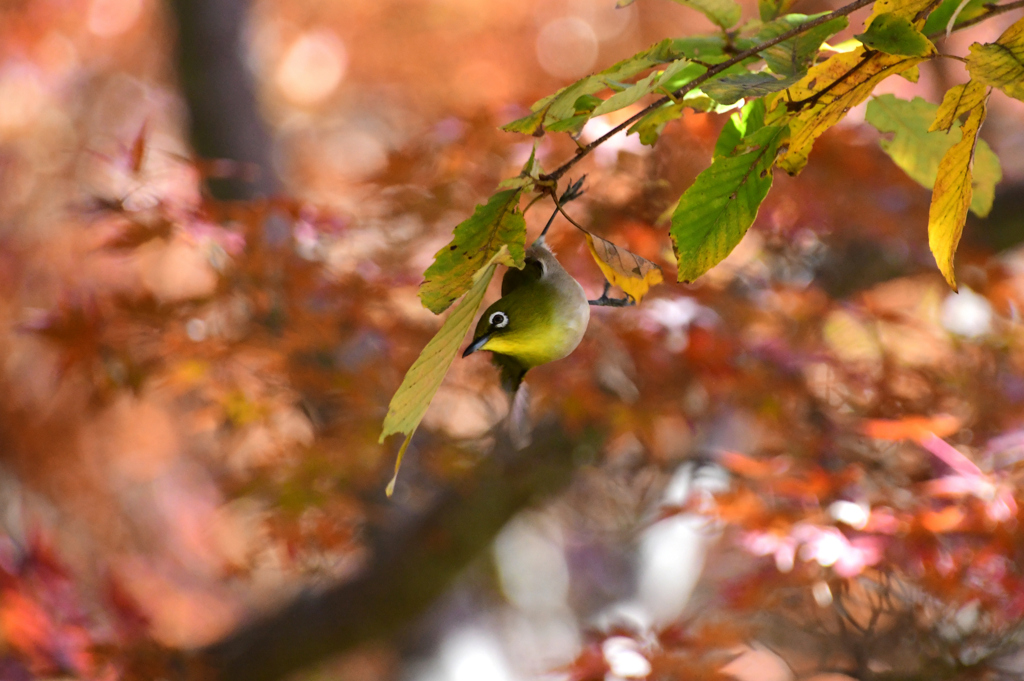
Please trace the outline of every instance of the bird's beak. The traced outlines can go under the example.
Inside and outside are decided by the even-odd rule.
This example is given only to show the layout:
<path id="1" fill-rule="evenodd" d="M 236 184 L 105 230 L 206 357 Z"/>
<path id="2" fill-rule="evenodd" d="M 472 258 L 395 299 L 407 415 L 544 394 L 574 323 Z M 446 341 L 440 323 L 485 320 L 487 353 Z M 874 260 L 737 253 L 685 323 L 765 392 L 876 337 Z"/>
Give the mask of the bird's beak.
<path id="1" fill-rule="evenodd" d="M 466 357 L 480 349 L 490 340 L 491 336 L 490 334 L 486 334 L 474 340 L 465 350 L 462 356 Z"/>

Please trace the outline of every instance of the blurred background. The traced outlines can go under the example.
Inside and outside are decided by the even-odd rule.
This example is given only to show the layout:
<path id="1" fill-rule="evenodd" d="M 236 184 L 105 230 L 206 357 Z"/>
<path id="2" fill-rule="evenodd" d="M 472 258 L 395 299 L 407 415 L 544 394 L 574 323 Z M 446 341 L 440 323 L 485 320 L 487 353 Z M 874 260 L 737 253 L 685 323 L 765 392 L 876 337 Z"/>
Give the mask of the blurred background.
<path id="1" fill-rule="evenodd" d="M 393 500 L 383 498 L 398 442 L 377 443 L 390 396 L 440 322 L 415 296 L 422 272 L 459 222 L 526 161 L 536 141 L 498 130 L 543 95 L 665 38 L 712 31 L 703 16 L 668 0 L 643 0 L 617 10 L 613 0 L 259 0 L 7 0 L 0 3 L 0 544 L 0 680 L 189 678 L 195 659 L 237 678 L 463 681 L 545 679 L 1020 678 L 1024 579 L 1017 503 L 1024 428 L 1024 252 L 1024 104 L 995 93 L 982 135 L 1003 161 L 993 216 L 969 220 L 958 260 L 959 296 L 947 290 L 926 247 L 929 194 L 888 161 L 860 106 L 820 141 L 800 178 L 779 174 L 754 227 L 731 257 L 694 285 L 663 284 L 636 309 L 595 309 L 586 339 L 571 358 L 530 371 L 538 434 L 527 454 L 509 453 L 494 429 L 506 410 L 494 369 L 480 355 L 456 360 L 411 448 Z M 709 161 L 724 114 L 690 114 L 670 124 L 654 148 L 619 135 L 578 165 L 588 192 L 568 210 L 596 233 L 674 271 L 665 213 Z M 946 87 L 967 79 L 959 61 L 923 63 L 919 83 L 889 79 L 877 91 L 939 102 Z M 565 267 L 597 298 L 604 280 L 574 229 L 559 217 L 549 238 Z M 993 40 L 1019 15 L 1011 12 L 940 42 L 943 52 L 964 55 L 971 42 Z M 549 170 L 571 156 L 576 144 L 564 134 L 536 140 L 538 159 Z M 639 108 L 592 120 L 580 138 L 589 142 Z M 551 206 L 541 201 L 526 214 L 531 235 L 540 232 Z M 839 4 L 798 0 L 792 10 L 810 14 Z M 836 41 L 861 31 L 862 11 Z M 756 3 L 744 2 L 744 20 L 757 17 Z"/>

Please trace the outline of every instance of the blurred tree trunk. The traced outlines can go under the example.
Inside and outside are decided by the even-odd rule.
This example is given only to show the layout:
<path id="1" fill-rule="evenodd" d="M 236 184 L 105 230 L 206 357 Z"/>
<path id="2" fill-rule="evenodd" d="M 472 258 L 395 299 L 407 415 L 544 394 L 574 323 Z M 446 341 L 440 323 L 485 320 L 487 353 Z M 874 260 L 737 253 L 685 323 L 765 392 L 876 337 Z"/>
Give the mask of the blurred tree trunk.
<path id="1" fill-rule="evenodd" d="M 275 193 L 280 186 L 271 162 L 272 138 L 259 110 L 254 79 L 245 62 L 246 49 L 243 40 L 250 2 L 246 0 L 171 0 L 170 5 L 178 25 L 177 60 L 182 89 L 189 108 L 191 141 L 196 154 L 201 158 L 231 160 L 244 165 L 232 177 L 212 179 L 209 186 L 216 197 L 224 199 L 250 199 Z"/>
<path id="2" fill-rule="evenodd" d="M 224 681 L 272 681 L 372 640 L 389 639 L 411 626 L 477 556 L 489 546 L 502 527 L 520 510 L 562 490 L 569 482 L 575 463 L 588 448 L 588 442 L 575 442 L 557 425 L 547 424 L 534 432 L 534 445 L 518 451 L 505 436 L 499 438 L 489 456 L 459 485 L 436 492 L 433 502 L 416 509 L 392 508 L 392 522 L 378 529 L 369 543 L 373 554 L 361 571 L 349 580 L 319 592 L 307 592 L 279 610 L 251 621 L 201 653 L 200 660 L 209 665 L 210 677 Z"/>

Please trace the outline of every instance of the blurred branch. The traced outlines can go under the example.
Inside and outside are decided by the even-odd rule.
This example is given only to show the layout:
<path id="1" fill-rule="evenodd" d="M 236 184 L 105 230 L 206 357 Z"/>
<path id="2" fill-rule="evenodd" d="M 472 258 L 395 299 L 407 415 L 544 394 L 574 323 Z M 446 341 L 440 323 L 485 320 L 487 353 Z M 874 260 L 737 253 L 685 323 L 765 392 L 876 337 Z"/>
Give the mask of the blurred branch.
<path id="1" fill-rule="evenodd" d="M 210 181 L 211 190 L 221 199 L 249 199 L 274 193 L 280 188 L 271 161 L 272 138 L 259 110 L 254 79 L 244 61 L 245 49 L 243 35 L 250 3 L 246 0 L 171 0 L 169 5 L 175 16 L 178 28 L 177 54 L 179 75 L 190 115 L 190 134 L 195 153 L 202 158 L 231 160 L 241 165 L 229 176 Z"/>
<path id="2" fill-rule="evenodd" d="M 415 621 L 479 553 L 488 547 L 496 534 L 515 513 L 541 497 L 555 493 L 567 484 L 581 443 L 573 443 L 556 424 L 537 428 L 532 446 L 518 451 L 503 433 L 492 452 L 471 477 L 458 487 L 439 493 L 434 501 L 384 530 L 371 543 L 374 555 L 355 578 L 325 590 L 305 593 L 280 610 L 250 622 L 200 653 L 214 670 L 213 677 L 227 680 L 270 681 L 348 650 L 365 641 L 390 637 Z"/>

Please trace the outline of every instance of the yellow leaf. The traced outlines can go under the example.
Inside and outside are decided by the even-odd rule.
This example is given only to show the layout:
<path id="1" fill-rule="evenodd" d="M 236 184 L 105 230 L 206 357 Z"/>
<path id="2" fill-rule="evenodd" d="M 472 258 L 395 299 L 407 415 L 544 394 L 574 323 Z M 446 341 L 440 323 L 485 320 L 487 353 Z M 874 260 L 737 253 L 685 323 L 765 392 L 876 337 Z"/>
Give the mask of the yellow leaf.
<path id="1" fill-rule="evenodd" d="M 934 121 L 927 131 L 932 132 L 941 130 L 949 131 L 960 116 L 974 109 L 987 98 L 986 86 L 974 79 L 965 84 L 955 86 L 947 91 L 944 96 L 943 101 L 938 110 Z"/>
<path id="2" fill-rule="evenodd" d="M 596 262 L 609 283 L 618 287 L 638 304 L 651 287 L 663 282 L 662 271 L 658 265 L 589 232 L 585 232 L 589 249 Z"/>
<path id="3" fill-rule="evenodd" d="M 499 260 L 507 257 L 507 248 L 503 247 L 475 277 L 473 285 L 449 315 L 437 333 L 428 343 L 408 371 L 390 403 L 379 441 L 383 442 L 389 435 L 400 433 L 407 435 L 397 455 L 394 475 L 386 488 L 387 495 L 391 496 L 404 455 L 418 426 L 456 355 L 464 337 L 471 326 Z"/>
<path id="4" fill-rule="evenodd" d="M 841 120 L 851 108 L 864 101 L 880 81 L 887 77 L 910 69 L 924 59 L 920 57 L 909 57 L 875 52 L 866 54 L 866 49 L 862 47 L 850 52 L 839 53 L 810 69 L 805 77 L 791 87 L 775 96 L 770 105 L 771 114 L 766 118 L 766 124 L 776 124 L 786 118 L 786 110 L 803 103 L 807 106 L 798 110 L 789 120 L 791 136 L 788 150 L 776 164 L 790 174 L 796 174 L 806 165 L 810 151 L 818 137 Z"/>
<path id="5" fill-rule="evenodd" d="M 995 43 L 987 44 L 974 43 L 970 48 L 967 65 L 972 78 L 979 81 L 983 84 L 997 87 L 1011 97 L 1024 101 L 1024 18 L 1007 28 Z"/>
<path id="6" fill-rule="evenodd" d="M 873 6 L 871 14 L 865 21 L 865 27 L 869 26 L 876 17 L 883 14 L 892 14 L 912 20 L 921 12 L 933 4 L 933 0 L 878 0 Z M 924 23 L 926 17 L 920 17 L 914 25 L 919 29 Z"/>
<path id="7" fill-rule="evenodd" d="M 939 269 L 952 289 L 957 290 L 953 266 L 953 260 L 972 199 L 972 174 L 975 150 L 978 139 L 978 133 L 986 115 L 986 103 L 982 100 L 971 111 L 962 128 L 963 138 L 948 150 L 940 163 L 929 212 L 929 245 Z"/>
<path id="8" fill-rule="evenodd" d="M 919 68 L 915 66 L 899 74 L 903 78 L 908 81 L 916 84 L 919 80 L 920 75 Z"/>

